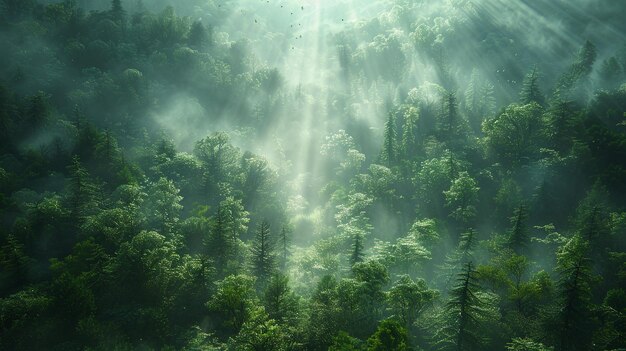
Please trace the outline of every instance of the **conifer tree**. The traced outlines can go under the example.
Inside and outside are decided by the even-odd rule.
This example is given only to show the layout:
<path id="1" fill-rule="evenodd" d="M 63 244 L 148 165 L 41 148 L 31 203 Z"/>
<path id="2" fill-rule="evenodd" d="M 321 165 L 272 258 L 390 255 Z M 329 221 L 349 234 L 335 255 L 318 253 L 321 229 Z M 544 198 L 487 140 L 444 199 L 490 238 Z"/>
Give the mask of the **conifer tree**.
<path id="1" fill-rule="evenodd" d="M 514 215 L 511 220 L 512 227 L 509 236 L 508 246 L 518 254 L 525 250 L 527 246 L 529 240 L 526 225 L 527 211 L 525 205 L 521 205 L 515 210 Z"/>
<path id="2" fill-rule="evenodd" d="M 354 236 L 352 245 L 352 249 L 350 259 L 350 265 L 351 267 L 355 265 L 355 264 L 363 261 L 363 239 L 362 234 L 358 233 L 357 232 Z"/>
<path id="3" fill-rule="evenodd" d="M 476 271 L 472 262 L 465 263 L 463 271 L 458 274 L 456 282 L 449 295 L 449 298 L 445 306 L 445 324 L 439 332 L 439 343 L 444 350 L 466 351 L 467 350 L 478 350 L 483 342 L 480 329 L 480 323 L 484 313 L 484 302 L 478 297 L 478 284 Z"/>
<path id="4" fill-rule="evenodd" d="M 97 197 L 98 190 L 96 186 L 92 181 L 88 172 L 82 165 L 78 156 L 74 156 L 72 162 L 68 168 L 70 175 L 69 183 L 68 206 L 70 210 L 70 216 L 72 217 L 74 225 L 80 225 L 88 215 L 93 213 L 98 206 Z"/>
<path id="5" fill-rule="evenodd" d="M 257 282 L 260 287 L 264 288 L 269 279 L 274 272 L 276 267 L 276 263 L 274 249 L 274 244 L 271 239 L 270 232 L 270 226 L 266 219 L 259 224 L 251 250 L 252 254 L 252 268 L 253 272 L 257 278 Z"/>
<path id="6" fill-rule="evenodd" d="M 544 99 L 538 84 L 539 74 L 538 70 L 536 66 L 534 66 L 531 72 L 530 72 L 525 76 L 520 94 L 520 100 L 522 104 L 528 104 L 532 102 L 535 102 L 541 105 L 544 103 Z"/>
<path id="7" fill-rule="evenodd" d="M 289 236 L 289 232 L 286 226 L 283 225 L 280 235 L 280 243 L 281 257 L 281 267 L 283 271 L 285 271 L 290 248 L 291 245 Z"/>
<path id="8" fill-rule="evenodd" d="M 218 279 L 224 278 L 227 274 L 228 263 L 232 256 L 234 247 L 233 238 L 227 230 L 224 216 L 224 212 L 221 207 L 218 207 L 217 212 L 212 221 L 211 231 L 209 236 L 205 241 L 207 256 L 212 259 L 215 267 L 216 274 Z"/>
<path id="9" fill-rule="evenodd" d="M 590 261 L 587 256 L 588 244 L 581 236 L 576 235 L 559 251 L 557 259 L 557 271 L 559 275 L 558 285 L 560 298 L 555 330 L 558 336 L 557 345 L 557 351 L 576 351 L 589 350 L 591 346 L 590 310 L 591 290 L 589 284 L 591 280 Z"/>
<path id="10" fill-rule="evenodd" d="M 385 124 L 383 150 L 381 155 L 381 159 L 386 166 L 390 168 L 394 166 L 396 162 L 397 150 L 397 135 L 396 130 L 395 119 L 394 115 L 390 113 L 387 120 Z"/>
<path id="11" fill-rule="evenodd" d="M 121 1 L 122 0 L 112 0 L 111 4 L 111 8 L 110 12 L 113 20 L 121 24 L 123 24 L 125 20 L 126 13 L 122 6 Z"/>

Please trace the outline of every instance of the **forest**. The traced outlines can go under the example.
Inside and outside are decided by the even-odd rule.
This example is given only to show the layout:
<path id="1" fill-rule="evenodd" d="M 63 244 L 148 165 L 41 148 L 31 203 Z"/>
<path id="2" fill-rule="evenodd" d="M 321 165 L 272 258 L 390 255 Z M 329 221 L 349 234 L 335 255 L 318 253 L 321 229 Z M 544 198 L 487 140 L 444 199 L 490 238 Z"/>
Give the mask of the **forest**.
<path id="1" fill-rule="evenodd" d="M 0 0 L 0 350 L 28 350 L 431 351 L 626 351 L 626 1 L 611 0 Z"/>

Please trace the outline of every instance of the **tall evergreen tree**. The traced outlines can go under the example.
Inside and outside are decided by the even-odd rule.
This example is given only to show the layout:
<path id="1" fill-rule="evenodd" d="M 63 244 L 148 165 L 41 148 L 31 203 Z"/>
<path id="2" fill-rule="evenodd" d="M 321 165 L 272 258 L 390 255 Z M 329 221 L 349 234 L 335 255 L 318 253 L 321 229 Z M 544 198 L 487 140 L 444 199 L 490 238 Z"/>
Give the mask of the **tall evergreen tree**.
<path id="1" fill-rule="evenodd" d="M 257 282 L 260 287 L 264 288 L 272 274 L 274 273 L 276 267 L 276 263 L 274 249 L 274 244 L 270 235 L 270 226 L 266 219 L 259 224 L 251 250 L 252 256 L 252 268 L 253 272 L 257 278 Z"/>
<path id="2" fill-rule="evenodd" d="M 541 105 L 544 103 L 544 98 L 540 90 L 538 83 L 539 78 L 539 74 L 538 70 L 535 65 L 532 70 L 525 76 L 520 94 L 520 102 L 523 104 L 528 104 L 532 102 L 535 102 Z"/>
<path id="3" fill-rule="evenodd" d="M 588 244 L 582 237 L 577 235 L 570 240 L 560 251 L 557 258 L 557 271 L 560 275 L 558 284 L 560 297 L 555 330 L 558 336 L 557 345 L 557 351 L 578 351 L 589 350 L 591 346 L 592 335 L 590 325 L 590 310 L 591 290 L 589 284 L 591 280 L 590 261 L 587 257 Z"/>
<path id="4" fill-rule="evenodd" d="M 111 3 L 111 8 L 110 12 L 112 19 L 120 24 L 123 24 L 125 20 L 126 14 L 125 10 L 124 10 L 120 0 L 112 0 Z"/>
<path id="5" fill-rule="evenodd" d="M 524 251 L 529 243 L 529 239 L 526 226 L 527 212 L 525 205 L 520 205 L 515 211 L 513 216 L 511 220 L 512 227 L 509 235 L 508 246 L 518 254 Z"/>
<path id="6" fill-rule="evenodd" d="M 410 106 L 407 110 L 404 115 L 404 121 L 402 129 L 401 152 L 403 159 L 409 161 L 415 159 L 417 151 L 417 135 L 416 130 L 417 121 L 419 117 L 419 110 L 415 107 Z"/>
<path id="7" fill-rule="evenodd" d="M 232 236 L 228 231 L 226 226 L 224 212 L 222 208 L 218 207 L 216 215 L 213 219 L 209 236 L 204 243 L 206 247 L 207 257 L 213 260 L 216 273 L 218 279 L 224 278 L 228 273 L 228 265 L 229 261 L 233 256 L 234 244 L 234 240 Z"/>
<path id="8" fill-rule="evenodd" d="M 280 236 L 279 241 L 280 239 L 281 261 L 281 266 L 283 271 L 285 271 L 290 249 L 291 244 L 291 240 L 289 236 L 289 232 L 286 226 L 283 225 L 282 230 L 281 228 Z"/>
<path id="9" fill-rule="evenodd" d="M 395 118 L 393 113 L 389 113 L 388 118 L 385 124 L 383 150 L 382 149 L 381 159 L 386 166 L 391 168 L 396 164 L 397 148 L 397 135 L 395 122 Z"/>
<path id="10" fill-rule="evenodd" d="M 74 156 L 71 163 L 68 168 L 70 174 L 68 190 L 68 196 L 67 200 L 73 225 L 80 226 L 88 215 L 94 213 L 98 206 L 97 195 L 98 191 L 97 186 L 93 183 L 87 170 L 82 165 L 78 156 Z"/>
<path id="11" fill-rule="evenodd" d="M 363 261 L 363 255 L 364 257 L 363 250 L 364 248 L 363 243 L 363 239 L 362 234 L 358 233 L 356 233 L 353 238 L 352 249 L 351 247 L 350 265 L 351 267 L 355 265 L 355 264 Z"/>
<path id="12" fill-rule="evenodd" d="M 472 262 L 465 263 L 463 271 L 458 274 L 456 283 L 449 294 L 449 298 L 445 306 L 445 324 L 439 332 L 439 344 L 446 350 L 464 351 L 471 350 L 479 350 L 484 338 L 480 329 L 481 318 L 484 313 L 484 303 L 477 294 L 478 290 L 478 284 L 476 271 Z"/>

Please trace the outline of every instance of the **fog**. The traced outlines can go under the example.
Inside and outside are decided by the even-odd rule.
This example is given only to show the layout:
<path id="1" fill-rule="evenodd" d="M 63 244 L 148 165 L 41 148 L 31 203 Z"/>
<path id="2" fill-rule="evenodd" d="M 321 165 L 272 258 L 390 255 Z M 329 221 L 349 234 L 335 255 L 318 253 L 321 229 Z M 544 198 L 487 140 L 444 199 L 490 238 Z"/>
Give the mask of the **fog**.
<path id="1" fill-rule="evenodd" d="M 0 350 L 29 349 L 316 350 L 497 350 L 574 351 L 623 349 L 625 340 L 626 153 L 626 2 L 611 0 L 179 0 L 0 0 L 0 335 Z"/>

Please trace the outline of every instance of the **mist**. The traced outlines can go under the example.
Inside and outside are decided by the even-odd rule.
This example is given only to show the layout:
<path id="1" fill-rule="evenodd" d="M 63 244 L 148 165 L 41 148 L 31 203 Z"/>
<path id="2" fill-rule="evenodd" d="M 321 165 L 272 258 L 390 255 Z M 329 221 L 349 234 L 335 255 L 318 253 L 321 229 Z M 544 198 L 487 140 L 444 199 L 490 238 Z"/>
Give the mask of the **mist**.
<path id="1" fill-rule="evenodd" d="M 0 0 L 0 336 L 0 350 L 42 349 L 241 350 L 521 350 L 549 351 L 618 350 L 625 348 L 626 332 L 626 55 L 626 2 L 606 0 L 334 0 L 183 0 Z"/>

